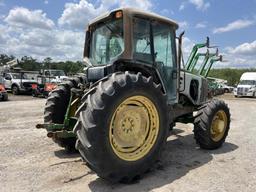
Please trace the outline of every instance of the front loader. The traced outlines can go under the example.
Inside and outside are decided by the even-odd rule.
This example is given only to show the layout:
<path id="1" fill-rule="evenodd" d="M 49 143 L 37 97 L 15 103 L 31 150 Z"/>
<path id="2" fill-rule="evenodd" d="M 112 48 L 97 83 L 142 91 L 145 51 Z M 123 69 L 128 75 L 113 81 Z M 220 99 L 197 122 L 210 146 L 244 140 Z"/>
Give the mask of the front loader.
<path id="1" fill-rule="evenodd" d="M 48 136 L 61 145 L 67 148 L 71 148 L 75 146 L 89 167 L 102 178 L 114 182 L 129 182 L 145 173 L 159 158 L 171 130 L 176 122 L 189 123 L 194 123 L 194 132 L 196 141 L 202 149 L 215 149 L 220 147 L 224 142 L 230 128 L 230 110 L 222 100 L 208 100 L 208 85 L 206 77 L 181 68 L 182 54 L 182 35 L 175 37 L 178 24 L 170 19 L 151 13 L 129 8 L 124 8 L 109 12 L 95 19 L 89 24 L 86 34 L 84 53 L 84 61 L 87 67 L 85 75 L 71 80 L 61 85 L 49 95 L 45 109 L 45 124 L 38 125 L 38 128 L 47 128 Z M 208 39 L 205 47 L 209 46 Z M 176 46 L 176 37 L 178 41 L 178 45 Z M 196 55 L 197 49 L 194 54 L 192 58 Z"/>

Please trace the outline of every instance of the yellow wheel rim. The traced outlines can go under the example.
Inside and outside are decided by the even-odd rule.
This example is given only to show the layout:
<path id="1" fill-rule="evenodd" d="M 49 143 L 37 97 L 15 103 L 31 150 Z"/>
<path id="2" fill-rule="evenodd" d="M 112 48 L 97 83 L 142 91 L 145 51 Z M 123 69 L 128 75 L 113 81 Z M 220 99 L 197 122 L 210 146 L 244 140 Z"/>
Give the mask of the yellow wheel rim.
<path id="1" fill-rule="evenodd" d="M 117 108 L 112 117 L 110 125 L 109 134 L 109 138 L 111 146 L 115 154 L 120 158 L 127 161 L 135 161 L 144 157 L 150 150 L 154 145 L 156 141 L 158 135 L 159 129 L 159 116 L 156 108 L 152 101 L 144 96 L 132 96 L 123 101 Z"/>
<path id="2" fill-rule="evenodd" d="M 211 137 L 213 141 L 217 142 L 221 140 L 223 137 L 225 133 L 227 126 L 227 117 L 226 113 L 222 110 L 219 110 L 215 115 L 212 121 L 211 130 L 210 128 L 211 133 Z"/>

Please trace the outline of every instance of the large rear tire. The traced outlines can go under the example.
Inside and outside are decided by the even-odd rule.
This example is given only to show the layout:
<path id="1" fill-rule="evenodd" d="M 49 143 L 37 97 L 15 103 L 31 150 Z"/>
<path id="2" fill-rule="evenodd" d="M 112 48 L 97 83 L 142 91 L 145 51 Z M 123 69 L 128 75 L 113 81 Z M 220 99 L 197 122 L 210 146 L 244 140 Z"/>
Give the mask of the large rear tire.
<path id="1" fill-rule="evenodd" d="M 230 112 L 228 106 L 221 100 L 213 99 L 212 101 L 206 104 L 198 111 L 199 116 L 196 117 L 194 124 L 194 134 L 196 142 L 200 145 L 201 148 L 206 149 L 216 149 L 220 147 L 225 141 L 226 137 L 227 137 L 230 126 Z"/>
<path id="2" fill-rule="evenodd" d="M 78 87 L 80 83 L 84 83 L 84 79 L 81 77 L 76 77 L 78 78 L 71 79 L 62 84 L 61 84 L 54 90 L 50 93 L 48 98 L 47 99 L 44 114 L 44 123 L 51 123 L 62 124 L 64 121 L 66 111 L 68 106 L 72 88 L 78 88 Z M 65 138 L 53 137 L 53 141 L 59 145 L 69 151 L 74 151 L 75 149 L 76 137 Z"/>
<path id="3" fill-rule="evenodd" d="M 147 171 L 158 158 L 166 140 L 169 124 L 167 104 L 166 96 L 162 92 L 161 87 L 153 82 L 152 77 L 147 78 L 139 74 L 123 73 L 113 73 L 112 76 L 104 79 L 94 88 L 84 96 L 83 103 L 77 112 L 78 121 L 73 131 L 77 134 L 78 140 L 76 146 L 89 167 L 101 177 L 112 182 L 130 182 L 137 178 Z"/>

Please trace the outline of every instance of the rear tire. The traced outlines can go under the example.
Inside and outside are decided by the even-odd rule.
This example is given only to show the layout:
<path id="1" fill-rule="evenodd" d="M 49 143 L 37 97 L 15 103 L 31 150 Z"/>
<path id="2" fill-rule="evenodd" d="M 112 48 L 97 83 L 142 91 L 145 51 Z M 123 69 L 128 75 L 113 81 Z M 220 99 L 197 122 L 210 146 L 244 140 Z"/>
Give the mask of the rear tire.
<path id="1" fill-rule="evenodd" d="M 61 84 L 54 90 L 50 93 L 48 98 L 47 99 L 44 114 L 44 123 L 51 123 L 62 124 L 64 121 L 66 111 L 68 106 L 72 88 L 78 88 L 79 84 L 84 82 L 84 79 L 81 77 L 77 77 Z M 54 137 L 53 140 L 56 143 L 60 146 L 64 148 L 68 151 L 74 151 L 75 149 L 76 137 L 72 138 L 64 138 Z"/>
<path id="2" fill-rule="evenodd" d="M 82 100 L 82 105 L 76 112 L 78 120 L 74 130 L 78 138 L 76 146 L 83 158 L 91 169 L 97 173 L 100 177 L 112 182 L 130 182 L 139 177 L 149 169 L 159 157 L 161 151 L 166 141 L 169 124 L 166 96 L 162 93 L 160 85 L 157 85 L 153 82 L 152 77 L 146 78 L 140 73 L 136 74 L 124 73 L 115 73 L 110 77 L 103 80 L 94 88 L 87 93 Z M 148 136 L 143 139 L 132 136 L 124 136 L 126 131 L 124 123 L 126 120 L 126 115 L 131 118 L 131 123 L 134 120 L 135 127 L 133 123 L 129 124 L 132 134 L 136 134 L 134 130 L 142 130 L 143 125 L 147 125 L 147 118 L 144 124 L 139 123 L 138 128 L 136 123 L 141 122 L 144 113 L 135 110 L 143 110 L 148 111 L 146 117 L 151 118 L 151 124 L 148 124 Z M 153 143 L 150 147 L 144 144 L 151 138 L 154 129 L 158 130 L 155 134 Z M 148 102 L 156 106 L 148 110 L 146 104 L 137 104 L 141 101 Z M 123 104 L 126 100 L 138 98 L 133 104 Z M 138 138 L 139 146 L 129 141 L 130 137 L 134 137 L 131 139 L 134 143 L 134 138 Z M 124 108 L 128 106 L 127 110 L 131 110 L 128 116 L 126 110 L 120 109 L 120 105 Z M 159 124 L 153 128 L 155 119 L 158 119 Z M 122 125 L 121 129 L 117 130 L 112 127 L 115 127 L 114 122 L 118 124 L 117 129 Z M 124 143 L 122 136 L 128 138 L 129 142 Z M 121 134 L 121 137 L 116 137 L 115 134 Z M 136 119 L 136 112 L 139 114 L 138 119 Z M 118 145 L 120 140 L 123 146 Z M 145 99 L 139 101 L 139 97 Z M 129 151 L 132 147 L 134 151 Z M 146 149 L 144 154 L 142 151 Z M 118 120 L 113 121 L 113 118 Z M 151 114 L 157 114 L 154 116 Z M 122 151 L 127 150 L 127 152 Z"/>
<path id="3" fill-rule="evenodd" d="M 224 93 L 229 93 L 230 92 L 229 89 L 224 89 Z"/>
<path id="4" fill-rule="evenodd" d="M 18 86 L 17 85 L 13 85 L 12 88 L 12 94 L 15 95 L 19 95 L 19 91 L 20 93 Z"/>
<path id="5" fill-rule="evenodd" d="M 214 99 L 201 108 L 198 112 L 200 115 L 195 118 L 194 127 L 194 136 L 197 143 L 198 144 L 199 144 L 201 148 L 206 149 L 216 149 L 220 147 L 225 141 L 226 137 L 227 137 L 230 126 L 230 112 L 228 106 L 222 100 L 218 100 Z"/>

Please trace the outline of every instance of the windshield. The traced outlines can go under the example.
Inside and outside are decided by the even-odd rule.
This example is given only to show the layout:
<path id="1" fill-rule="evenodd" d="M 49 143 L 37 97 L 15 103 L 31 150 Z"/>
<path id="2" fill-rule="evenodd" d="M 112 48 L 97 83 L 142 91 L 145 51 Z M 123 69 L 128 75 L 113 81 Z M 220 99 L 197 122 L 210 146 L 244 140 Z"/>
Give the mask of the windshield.
<path id="1" fill-rule="evenodd" d="M 65 76 L 65 75 L 64 71 L 60 70 L 53 70 L 51 71 L 50 72 L 51 76 Z"/>
<path id="2" fill-rule="evenodd" d="M 23 73 L 19 73 L 15 74 L 12 74 L 13 79 L 29 79 L 27 75 Z"/>
<path id="3" fill-rule="evenodd" d="M 124 49 L 123 28 L 123 20 L 121 19 L 114 19 L 116 20 L 112 20 L 104 22 L 96 27 L 92 33 L 90 51 L 89 57 L 90 61 L 94 66 L 101 65 L 105 65 L 109 63 L 112 60 L 116 58 L 122 53 Z"/>
<path id="4" fill-rule="evenodd" d="M 241 80 L 239 84 L 242 85 L 256 85 L 256 81 L 254 80 Z"/>

